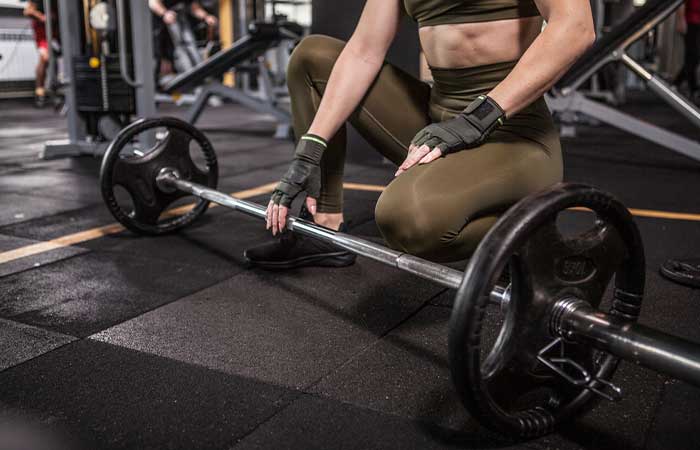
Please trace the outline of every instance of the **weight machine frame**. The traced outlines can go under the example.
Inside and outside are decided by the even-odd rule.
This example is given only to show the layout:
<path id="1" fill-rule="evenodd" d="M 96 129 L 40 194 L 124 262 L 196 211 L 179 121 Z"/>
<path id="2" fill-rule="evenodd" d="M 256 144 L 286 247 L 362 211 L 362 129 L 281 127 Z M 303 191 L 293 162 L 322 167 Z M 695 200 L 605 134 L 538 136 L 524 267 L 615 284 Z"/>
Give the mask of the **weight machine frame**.
<path id="1" fill-rule="evenodd" d="M 155 82 L 153 78 L 154 66 L 153 55 L 153 44 L 151 34 L 151 13 L 145 0 L 117 0 L 117 29 L 119 40 L 120 69 L 123 79 L 135 90 L 136 108 L 136 115 L 140 117 L 151 117 L 155 115 Z M 48 141 L 38 156 L 42 159 L 53 159 L 77 156 L 102 156 L 110 142 L 97 140 L 87 132 L 86 120 L 77 110 L 77 93 L 74 81 L 75 77 L 73 63 L 74 57 L 81 54 L 81 44 L 80 33 L 75 32 L 83 27 L 79 21 L 83 16 L 80 3 L 73 0 L 58 0 L 59 22 L 64 62 L 63 66 L 65 82 L 65 108 L 67 115 L 68 140 Z M 125 8 L 125 1 L 129 1 L 130 11 L 130 25 L 134 73 L 133 78 L 129 75 L 129 68 L 127 62 L 127 32 Z M 47 8 L 47 23 L 51 20 L 51 10 Z"/>
<path id="2" fill-rule="evenodd" d="M 634 117 L 615 108 L 589 98 L 578 89 L 602 68 L 612 62 L 620 62 L 645 83 L 648 88 L 685 117 L 694 125 L 700 128 L 700 110 L 688 100 L 673 90 L 665 81 L 642 66 L 627 53 L 627 49 L 635 42 L 666 19 L 682 4 L 684 0 L 651 0 L 596 43 L 570 70 L 546 97 L 550 109 L 565 120 L 580 113 L 604 123 L 645 139 L 700 162 L 700 142 L 662 128 L 656 125 Z M 575 136 L 575 128 L 570 126 L 564 128 L 565 135 Z"/>

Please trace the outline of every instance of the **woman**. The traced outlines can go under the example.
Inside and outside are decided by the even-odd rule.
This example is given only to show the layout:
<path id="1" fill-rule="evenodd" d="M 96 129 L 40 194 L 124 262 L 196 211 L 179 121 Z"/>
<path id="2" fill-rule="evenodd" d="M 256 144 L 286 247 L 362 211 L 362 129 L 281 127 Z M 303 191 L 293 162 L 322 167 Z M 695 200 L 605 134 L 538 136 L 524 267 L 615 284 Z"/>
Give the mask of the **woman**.
<path id="1" fill-rule="evenodd" d="M 216 27 L 218 23 L 218 19 L 209 13 L 198 1 L 192 0 L 149 0 L 148 4 L 154 16 L 153 26 L 154 50 L 154 59 L 156 63 L 155 72 L 155 76 L 156 84 L 159 84 L 161 73 L 166 74 L 172 73 L 175 60 L 175 55 L 174 44 L 166 29 L 167 26 L 175 24 L 178 20 L 178 14 L 177 10 L 184 8 L 189 11 L 194 18 L 205 23 L 211 28 Z"/>
<path id="2" fill-rule="evenodd" d="M 347 44 L 325 36 L 309 36 L 294 50 L 288 70 L 294 129 L 299 138 L 294 161 L 273 194 L 268 207 L 267 225 L 274 235 L 284 229 L 291 200 L 304 190 L 308 195 L 305 206 L 316 224 L 343 231 L 342 181 L 345 146 L 345 122 L 349 122 L 388 159 L 400 166 L 393 181 L 384 191 L 376 206 L 376 222 L 389 247 L 442 263 L 467 258 L 501 213 L 520 198 L 560 181 L 563 173 L 558 134 L 542 96 L 595 40 L 589 0 L 368 0 L 353 36 Z M 245 251 L 251 263 L 268 268 L 287 268 L 305 265 L 341 266 L 353 263 L 353 256 L 333 246 L 285 233 L 280 241 Z M 433 88 L 383 61 L 395 34 L 404 9 L 418 22 L 421 44 L 435 80 Z M 543 18 L 548 24 L 542 32 Z"/>
<path id="3" fill-rule="evenodd" d="M 49 44 L 46 33 L 46 18 L 43 0 L 29 0 L 26 5 L 23 11 L 24 16 L 31 18 L 34 35 L 38 53 L 38 59 L 35 74 L 35 105 L 40 108 L 44 107 L 47 103 L 46 84 L 47 71 L 49 63 Z"/>

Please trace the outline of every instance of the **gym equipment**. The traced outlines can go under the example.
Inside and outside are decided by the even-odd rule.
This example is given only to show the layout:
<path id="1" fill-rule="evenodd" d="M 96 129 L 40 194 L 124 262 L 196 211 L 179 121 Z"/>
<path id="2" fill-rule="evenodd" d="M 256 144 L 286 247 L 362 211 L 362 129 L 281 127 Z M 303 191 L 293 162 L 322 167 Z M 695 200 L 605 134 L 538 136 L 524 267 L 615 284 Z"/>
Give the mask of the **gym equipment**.
<path id="1" fill-rule="evenodd" d="M 196 86 L 201 86 L 201 90 L 186 115 L 187 121 L 194 124 L 200 116 L 210 97 L 215 96 L 232 100 L 260 113 L 272 115 L 279 122 L 275 137 L 284 138 L 289 137 L 291 126 L 291 116 L 287 109 L 281 107 L 273 78 L 264 58 L 265 52 L 280 45 L 284 41 L 296 41 L 302 38 L 304 30 L 300 25 L 290 22 L 269 23 L 253 22 L 248 26 L 248 33 L 229 47 L 220 51 L 191 69 L 178 75 L 163 86 L 165 92 L 172 93 Z M 240 68 L 251 61 L 255 62 L 255 70 L 260 74 L 258 79 L 261 89 L 262 95 L 256 96 L 237 88 L 228 87 L 218 82 L 207 82 L 208 78 L 213 80 L 232 68 Z"/>
<path id="2" fill-rule="evenodd" d="M 700 288 L 700 258 L 690 258 L 686 259 L 669 259 L 660 267 L 660 273 L 665 277 L 670 280 L 680 284 L 695 288 Z"/>
<path id="3" fill-rule="evenodd" d="M 287 223 L 290 231 L 319 239 L 457 291 L 449 329 L 449 361 L 455 388 L 468 411 L 487 427 L 516 438 L 525 439 L 546 435 L 561 423 L 585 412 L 599 399 L 620 400 L 623 391 L 611 381 L 620 358 L 700 386 L 700 345 L 636 324 L 641 310 L 645 277 L 645 259 L 640 233 L 628 210 L 612 196 L 587 185 L 560 184 L 551 189 L 523 199 L 504 214 L 483 239 L 464 272 L 410 255 L 359 238 L 336 232 L 292 216 Z M 101 190 L 108 208 L 117 220 L 135 233 L 155 235 L 176 231 L 193 223 L 212 202 L 260 219 L 266 218 L 266 207 L 215 191 L 219 167 L 211 144 L 201 132 L 185 122 L 170 118 L 139 120 L 123 130 L 106 151 L 101 168 Z M 563 235 L 556 224 L 561 212 L 582 207 L 596 213 L 596 225 L 576 236 Z M 171 203 L 188 195 L 198 199 L 195 208 L 166 211 Z M 118 185 L 130 194 L 133 211 L 129 211 L 115 193 Z M 142 145 L 138 136 L 147 131 L 161 139 L 152 147 Z M 613 277 L 612 303 L 606 313 L 603 301 Z"/>
<path id="4" fill-rule="evenodd" d="M 109 143 L 129 120 L 132 113 L 140 117 L 155 115 L 154 93 L 155 89 L 151 28 L 151 14 L 147 4 L 142 0 L 85 0 L 81 2 L 73 0 L 58 0 L 58 15 L 60 26 L 64 77 L 67 81 L 65 87 L 65 109 L 67 117 L 68 140 L 47 142 L 39 157 L 45 159 L 85 155 L 99 156 L 103 154 Z"/>
<path id="5" fill-rule="evenodd" d="M 645 83 L 648 88 L 680 113 L 696 126 L 700 127 L 700 110 L 689 101 L 677 93 L 662 79 L 642 66 L 627 53 L 628 48 L 668 17 L 682 4 L 684 0 L 650 0 L 624 21 L 602 37 L 576 63 L 562 78 L 546 97 L 549 108 L 564 120 L 579 113 L 643 138 L 693 159 L 700 161 L 700 142 L 685 137 L 631 116 L 614 108 L 586 97 L 578 89 L 605 66 L 612 62 L 620 62 Z"/>

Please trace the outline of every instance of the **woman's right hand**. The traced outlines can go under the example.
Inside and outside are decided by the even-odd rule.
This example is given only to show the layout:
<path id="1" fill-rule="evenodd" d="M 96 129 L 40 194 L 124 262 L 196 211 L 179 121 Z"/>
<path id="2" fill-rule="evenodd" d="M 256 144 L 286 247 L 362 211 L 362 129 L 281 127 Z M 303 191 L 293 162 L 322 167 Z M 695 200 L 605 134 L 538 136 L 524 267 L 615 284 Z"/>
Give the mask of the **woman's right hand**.
<path id="1" fill-rule="evenodd" d="M 307 134 L 300 139 L 295 152 L 295 158 L 273 193 L 266 212 L 266 229 L 272 229 L 273 236 L 285 229 L 288 210 L 293 201 L 303 190 L 308 194 L 307 201 L 307 207 L 313 216 L 316 212 L 316 200 L 320 196 L 321 186 L 321 171 L 320 164 L 322 156 L 327 144 L 323 138 L 315 135 Z"/>

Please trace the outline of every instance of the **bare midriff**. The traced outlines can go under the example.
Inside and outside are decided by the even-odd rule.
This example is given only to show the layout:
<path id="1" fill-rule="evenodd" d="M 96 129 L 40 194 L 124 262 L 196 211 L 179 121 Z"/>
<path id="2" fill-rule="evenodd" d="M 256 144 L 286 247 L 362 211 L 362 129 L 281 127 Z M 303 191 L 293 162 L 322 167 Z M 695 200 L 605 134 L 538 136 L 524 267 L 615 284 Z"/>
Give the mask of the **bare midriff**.
<path id="1" fill-rule="evenodd" d="M 420 28 L 420 38 L 422 47 L 429 65 L 435 68 L 467 68 L 518 60 L 541 32 L 543 21 L 542 17 L 531 17 L 462 24 L 447 24 L 432 26 L 425 26 Z"/>

